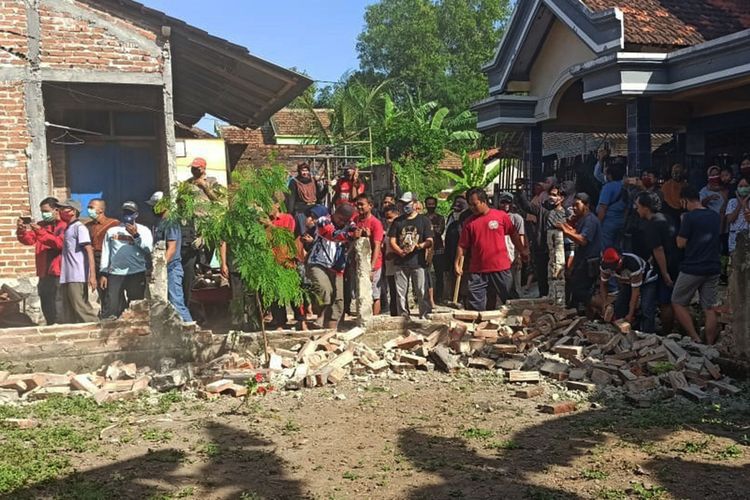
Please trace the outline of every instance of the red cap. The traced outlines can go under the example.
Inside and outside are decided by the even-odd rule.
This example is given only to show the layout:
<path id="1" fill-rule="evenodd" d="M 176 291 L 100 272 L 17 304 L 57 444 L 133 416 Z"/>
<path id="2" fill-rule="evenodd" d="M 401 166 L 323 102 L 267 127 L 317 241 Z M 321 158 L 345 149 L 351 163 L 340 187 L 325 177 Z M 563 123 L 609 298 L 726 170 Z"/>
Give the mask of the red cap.
<path id="1" fill-rule="evenodd" d="M 602 260 L 603 264 L 607 265 L 611 265 L 619 263 L 621 256 L 615 248 L 610 247 L 605 249 L 602 255 Z"/>
<path id="2" fill-rule="evenodd" d="M 194 158 L 190 165 L 192 167 L 200 168 L 202 169 L 206 169 L 207 165 L 207 163 L 205 159 L 198 157 Z"/>

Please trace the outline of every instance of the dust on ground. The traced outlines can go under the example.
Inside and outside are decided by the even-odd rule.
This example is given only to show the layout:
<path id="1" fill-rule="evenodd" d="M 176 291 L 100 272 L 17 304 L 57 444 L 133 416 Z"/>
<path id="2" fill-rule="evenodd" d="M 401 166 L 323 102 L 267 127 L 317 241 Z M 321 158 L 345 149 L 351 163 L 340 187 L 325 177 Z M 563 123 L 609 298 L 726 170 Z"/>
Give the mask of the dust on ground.
<path id="1" fill-rule="evenodd" d="M 334 389 L 313 389 L 251 397 L 246 403 L 230 398 L 202 402 L 189 394 L 170 393 L 97 407 L 89 398 L 59 398 L 24 407 L 0 407 L 0 417 L 33 417 L 41 423 L 35 430 L 0 429 L 0 490 L 5 498 L 146 499 L 198 498 L 205 499 L 313 499 L 574 498 L 746 498 L 750 487 L 750 402 L 745 394 L 704 406 L 677 398 L 649 408 L 637 409 L 618 399 L 581 400 L 577 412 L 556 416 L 539 413 L 537 405 L 578 396 L 545 380 L 545 395 L 527 400 L 514 397 L 516 386 L 504 383 L 496 373 L 467 370 L 457 375 L 415 372 L 402 379 L 347 380 Z"/>

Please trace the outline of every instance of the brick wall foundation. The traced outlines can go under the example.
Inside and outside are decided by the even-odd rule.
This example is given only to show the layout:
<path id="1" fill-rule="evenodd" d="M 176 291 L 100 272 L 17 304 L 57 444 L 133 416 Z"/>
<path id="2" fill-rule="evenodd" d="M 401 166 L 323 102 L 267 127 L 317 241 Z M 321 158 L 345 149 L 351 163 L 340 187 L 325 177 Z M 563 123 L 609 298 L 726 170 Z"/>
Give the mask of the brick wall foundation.
<path id="1" fill-rule="evenodd" d="M 124 312 L 120 319 L 106 322 L 4 329 L 0 329 L 0 364 L 6 369 L 14 372 L 47 371 L 56 373 L 90 371 L 117 360 L 135 363 L 139 366 L 149 366 L 157 369 L 162 358 L 169 357 L 181 362 L 197 361 L 211 358 L 220 350 L 223 339 L 201 330 L 194 324 L 183 324 L 169 304 L 146 300 L 132 303 L 130 309 Z"/>

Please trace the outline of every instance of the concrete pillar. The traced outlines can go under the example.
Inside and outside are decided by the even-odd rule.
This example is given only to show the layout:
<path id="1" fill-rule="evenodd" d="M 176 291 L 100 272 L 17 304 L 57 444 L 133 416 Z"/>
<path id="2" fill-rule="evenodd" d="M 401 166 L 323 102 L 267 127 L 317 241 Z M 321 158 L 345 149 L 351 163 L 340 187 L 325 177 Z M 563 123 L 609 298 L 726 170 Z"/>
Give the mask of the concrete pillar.
<path id="1" fill-rule="evenodd" d="M 627 141 L 628 145 L 628 174 L 632 176 L 639 176 L 643 170 L 651 168 L 651 102 L 649 97 L 639 97 L 627 102 L 626 113 Z"/>
<path id="2" fill-rule="evenodd" d="M 736 246 L 732 259 L 732 272 L 730 278 L 729 293 L 729 303 L 732 313 L 732 331 L 735 347 L 739 356 L 746 359 L 750 359 L 750 234 L 746 232 L 737 235 Z"/>
<path id="3" fill-rule="evenodd" d="M 149 288 L 151 298 L 157 301 L 168 302 L 168 290 L 167 265 L 165 257 L 166 249 L 166 245 L 164 241 L 160 241 L 154 245 L 154 249 L 152 253 L 152 281 Z"/>
<path id="4" fill-rule="evenodd" d="M 171 45 L 169 40 L 165 40 L 163 47 L 163 97 L 164 119 L 167 174 L 169 187 L 179 181 L 177 180 L 175 123 L 173 101 L 173 86 Z M 167 28 L 162 28 L 163 33 L 168 34 L 172 31 Z"/>
<path id="5" fill-rule="evenodd" d="M 367 327 L 371 321 L 373 316 L 372 311 L 373 304 L 371 274 L 371 248 L 369 238 L 365 237 L 361 237 L 355 241 L 354 246 L 356 269 L 354 288 L 356 300 L 357 316 L 357 325 L 363 327 Z"/>
<path id="6" fill-rule="evenodd" d="M 525 138 L 524 159 L 533 182 L 542 181 L 544 176 L 542 158 L 543 149 L 542 130 L 539 124 L 525 128 Z"/>
<path id="7" fill-rule="evenodd" d="M 24 82 L 25 107 L 27 118 L 27 126 L 31 141 L 27 149 L 28 160 L 27 165 L 27 175 L 30 207 L 33 216 L 37 221 L 41 216 L 39 205 L 44 198 L 51 195 L 49 181 L 46 141 L 45 108 L 44 109 L 40 60 L 41 33 L 39 7 L 39 0 L 30 0 L 25 3 L 28 35 L 28 72 Z"/>

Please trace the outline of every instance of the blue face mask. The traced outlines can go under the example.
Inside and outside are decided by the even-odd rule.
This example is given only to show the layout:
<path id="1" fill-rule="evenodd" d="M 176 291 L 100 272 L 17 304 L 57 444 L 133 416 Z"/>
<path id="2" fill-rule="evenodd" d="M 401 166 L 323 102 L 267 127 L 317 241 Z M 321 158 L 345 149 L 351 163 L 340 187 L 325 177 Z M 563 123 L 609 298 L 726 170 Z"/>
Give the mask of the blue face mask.
<path id="1" fill-rule="evenodd" d="M 54 220 L 55 216 L 54 212 L 42 212 L 41 215 L 43 221 L 45 222 L 49 222 Z"/>
<path id="2" fill-rule="evenodd" d="M 408 204 L 404 205 L 403 210 L 403 211 L 405 215 L 409 215 L 414 212 L 413 204 L 409 203 L 411 204 Z"/>
<path id="3" fill-rule="evenodd" d="M 137 218 L 138 213 L 123 213 L 121 221 L 126 224 L 134 224 Z"/>

